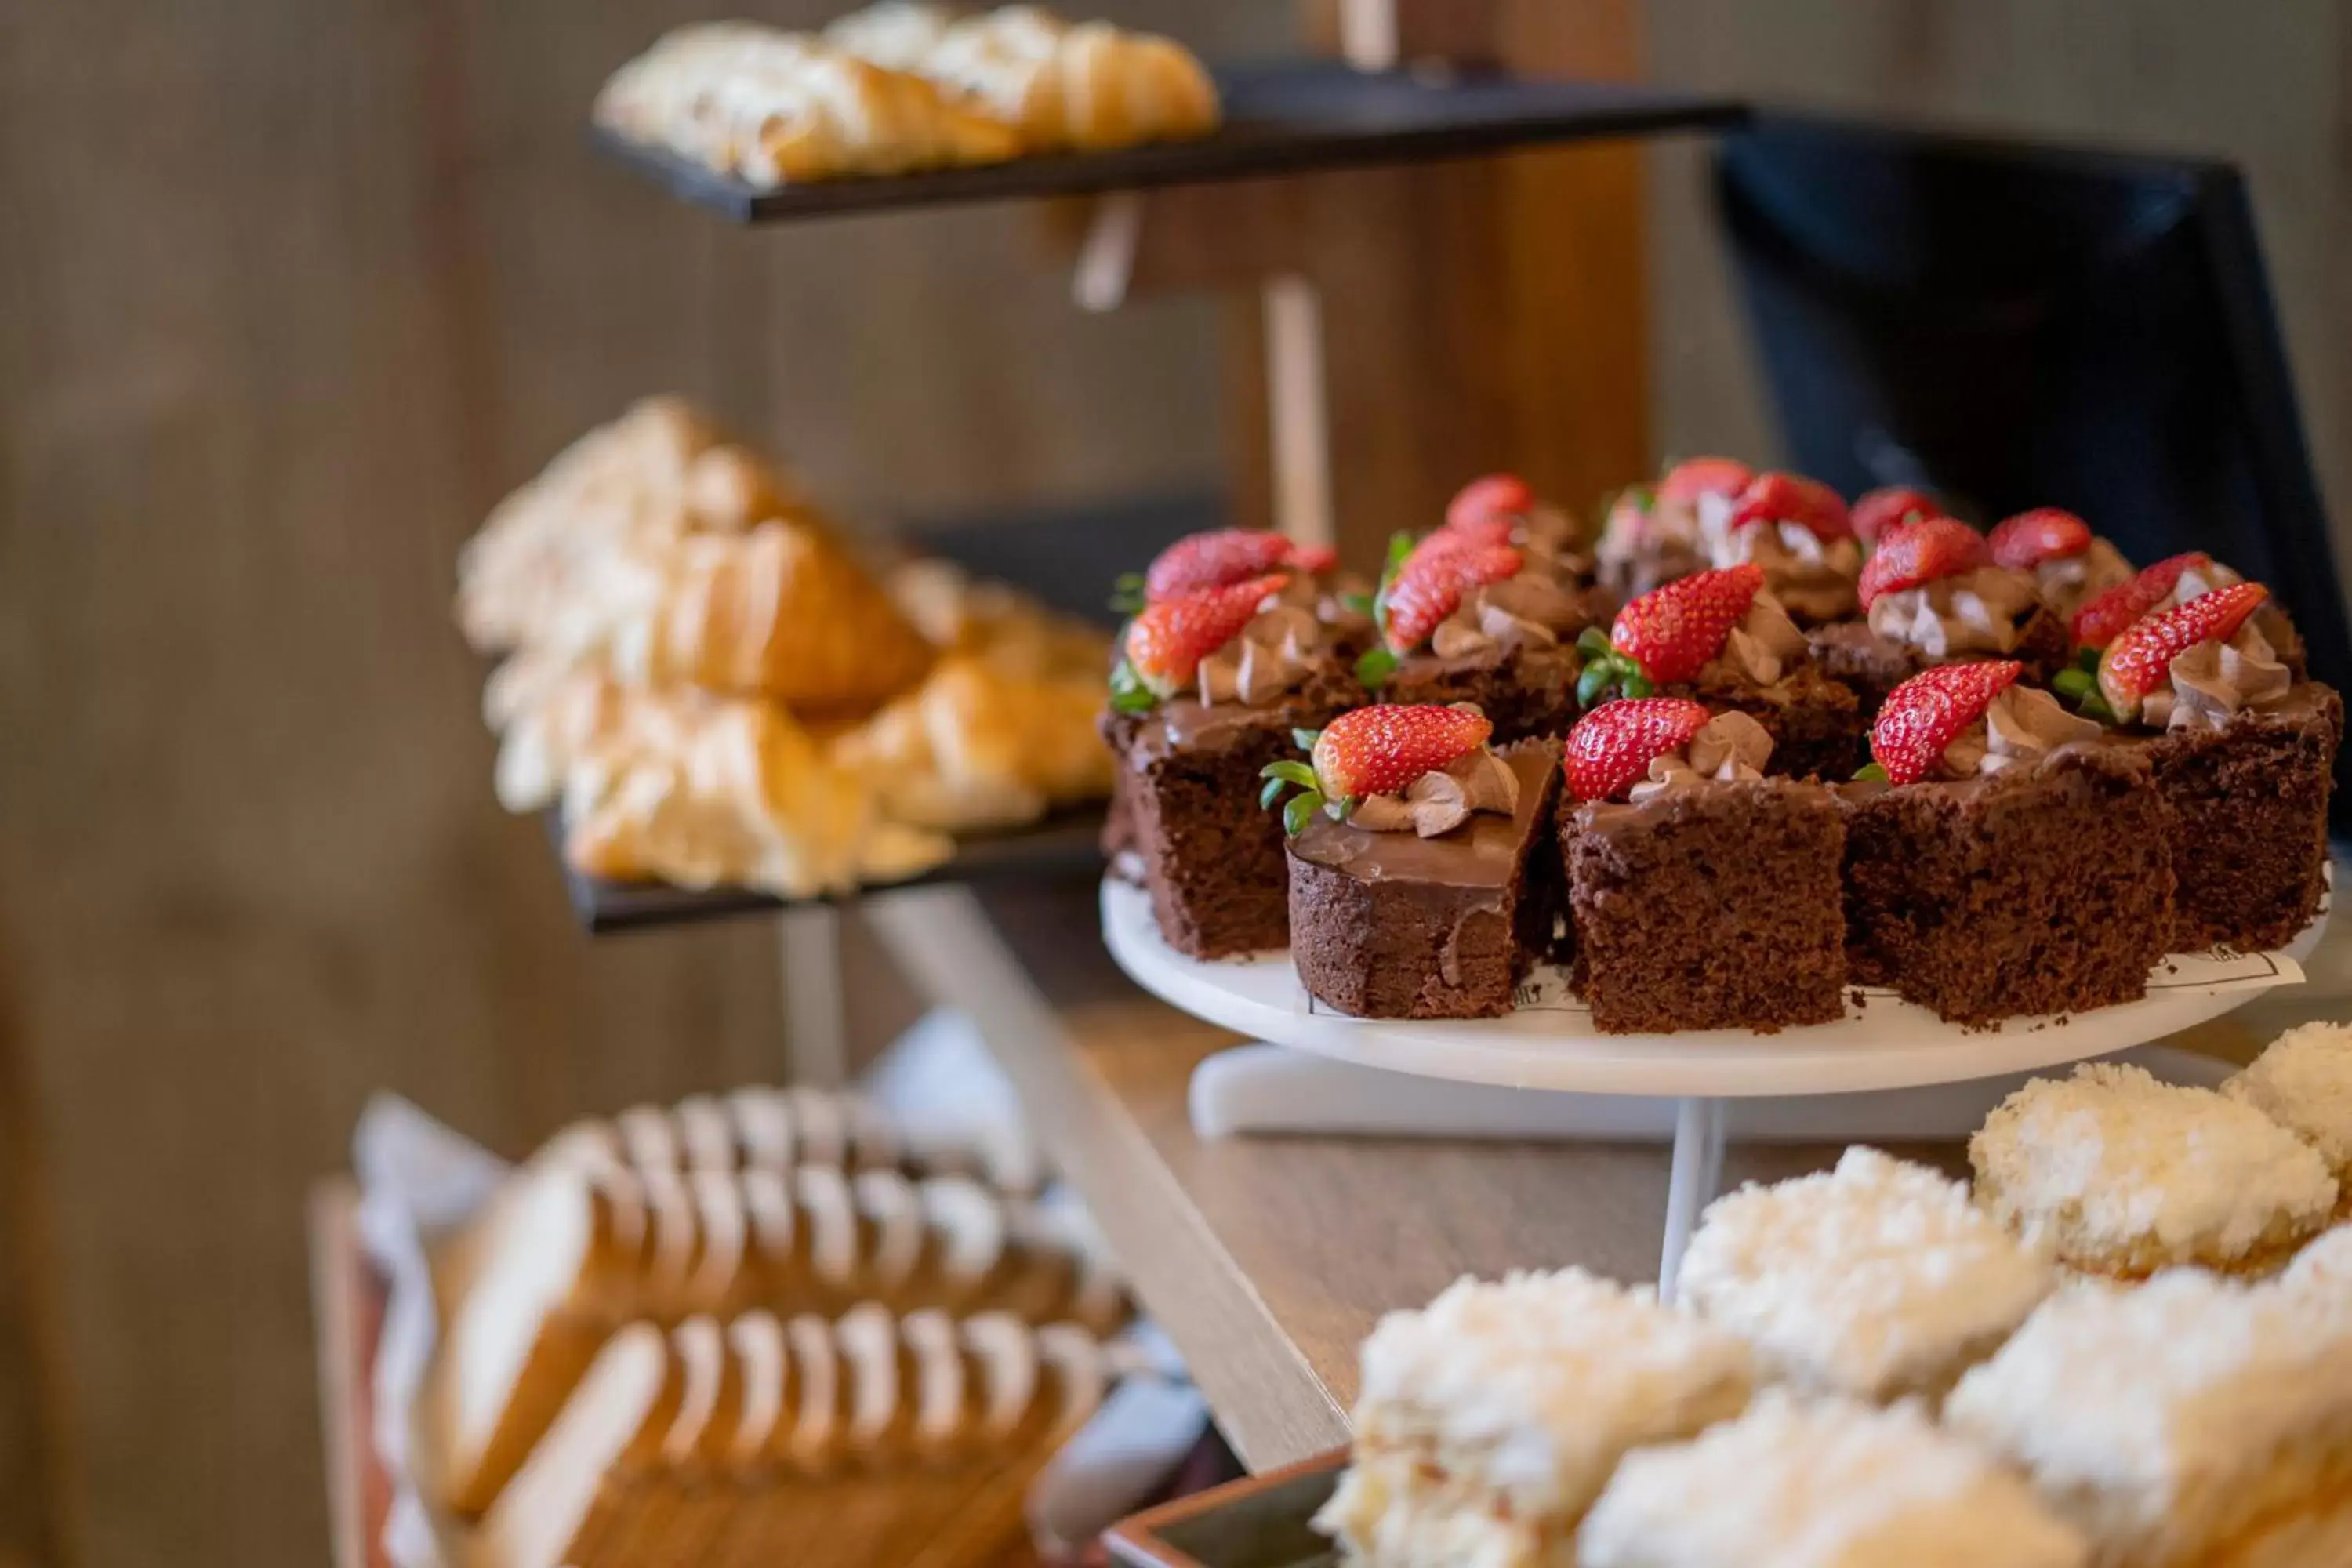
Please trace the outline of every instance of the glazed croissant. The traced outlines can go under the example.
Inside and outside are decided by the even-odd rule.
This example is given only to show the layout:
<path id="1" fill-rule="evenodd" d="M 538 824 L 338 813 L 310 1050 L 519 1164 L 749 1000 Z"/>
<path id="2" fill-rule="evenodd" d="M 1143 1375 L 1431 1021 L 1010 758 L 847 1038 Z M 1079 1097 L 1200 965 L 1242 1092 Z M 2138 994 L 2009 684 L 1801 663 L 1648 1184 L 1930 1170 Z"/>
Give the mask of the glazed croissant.
<path id="1" fill-rule="evenodd" d="M 678 28 L 616 72 L 600 95 L 594 113 L 598 121 L 636 141 L 650 142 L 761 186 L 1001 161 L 1020 150 L 1016 137 L 987 117 L 960 106 L 925 79 L 877 67 L 813 38 L 746 23 L 719 23 Z"/>
<path id="2" fill-rule="evenodd" d="M 830 42 L 875 63 L 919 73 L 1018 133 L 1024 151 L 1108 149 L 1206 134 L 1220 122 L 1216 89 L 1196 58 L 1181 46 L 1163 37 L 1125 31 L 1104 22 L 1069 24 L 1041 6 L 1015 5 L 951 22 L 935 6 L 885 4 L 838 21 L 825 35 Z"/>
<path id="3" fill-rule="evenodd" d="M 1109 755 L 1085 726 L 1101 704 L 1099 669 L 1083 677 L 1009 675 L 979 655 L 953 655 L 941 660 L 923 684 L 835 742 L 835 761 L 872 781 L 889 819 L 948 833 L 1010 826 L 1034 821 L 1055 805 L 1103 795 L 1109 788 Z"/>

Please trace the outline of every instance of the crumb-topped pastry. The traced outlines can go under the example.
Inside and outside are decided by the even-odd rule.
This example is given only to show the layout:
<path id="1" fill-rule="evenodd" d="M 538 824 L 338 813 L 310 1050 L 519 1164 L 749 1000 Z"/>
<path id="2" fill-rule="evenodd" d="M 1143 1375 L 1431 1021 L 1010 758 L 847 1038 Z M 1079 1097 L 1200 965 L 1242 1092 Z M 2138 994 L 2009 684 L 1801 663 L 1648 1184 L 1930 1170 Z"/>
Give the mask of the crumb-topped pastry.
<path id="1" fill-rule="evenodd" d="M 1718 530 L 1706 533 L 1709 564 L 1720 568 L 1752 563 L 1762 570 L 1765 586 L 1793 619 L 1803 625 L 1822 625 L 1846 619 L 1856 613 L 1864 552 L 1842 497 L 1822 482 L 1789 473 L 1769 472 L 1755 476 L 1734 500 Z"/>
<path id="2" fill-rule="evenodd" d="M 2083 1534 L 2045 1508 L 2022 1480 L 1972 1445 L 1936 1428 L 1914 1405 L 1879 1411 L 1842 1400 L 1803 1401 L 1774 1389 L 1759 1395 L 1745 1414 L 1686 1443 L 1636 1451 L 1622 1464 L 1579 1532 L 1577 1568 L 2083 1568 L 2091 1559 Z"/>
<path id="3" fill-rule="evenodd" d="M 1750 1184 L 1711 1204 L 1685 1256 L 1677 1282 L 1682 1303 L 1737 1334 L 1755 1348 L 1766 1375 L 1811 1392 L 1883 1403 L 1911 1394 L 1938 1399 L 1967 1368 L 1993 1352 L 2055 1284 L 2055 1269 L 1971 1203 L 1968 1188 L 1933 1170 L 1857 1146 L 1846 1150 L 1834 1170 L 1765 1186 Z"/>
<path id="4" fill-rule="evenodd" d="M 1557 749 L 1549 742 L 1526 740 L 1498 752 L 1486 746 L 1491 726 L 1474 707 L 1373 706 L 1343 713 L 1310 738 L 1311 763 L 1287 759 L 1266 767 L 1268 806 L 1286 784 L 1301 789 L 1285 804 L 1291 954 L 1300 981 L 1311 995 L 1343 1013 L 1368 1017 L 1478 1017 L 1508 1012 L 1515 987 L 1550 942 L 1555 910 L 1551 828 L 1559 773 Z"/>
<path id="5" fill-rule="evenodd" d="M 2323 896 L 2327 858 L 2327 808 L 2343 726 L 2343 702 L 2331 687 L 2296 679 L 2254 618 L 2269 595 L 2263 584 L 2240 582 L 2140 619 L 2116 635 L 2100 655 L 2095 680 L 2100 710 L 2132 733 L 2159 732 L 2146 745 L 2159 786 L 2175 816 L 2176 923 L 2171 944 L 2180 952 L 2221 947 L 2256 952 L 2285 945 L 2314 919 Z M 2078 674 L 2067 681 L 2077 689 L 2090 683 Z"/>
<path id="6" fill-rule="evenodd" d="M 2095 534 L 2082 517 L 2057 508 L 2038 508 L 2009 518 L 1993 529 L 1987 541 L 1990 556 L 1996 566 L 2030 573 L 2042 602 L 2061 618 L 2070 622 L 2081 606 L 2134 576 L 2134 569 L 2110 541 Z"/>
<path id="7" fill-rule="evenodd" d="M 2020 665 L 2005 662 L 1943 665 L 1920 673 L 1887 698 L 1871 741 L 1879 777 L 1840 787 L 1846 812 L 1845 896 L 1850 973 L 1861 984 L 1885 984 L 1951 1022 L 1986 1025 L 2013 1016 L 2064 1013 L 2139 997 L 2152 968 L 2167 951 L 2173 870 L 2168 812 L 2144 754 L 2105 740 L 2100 727 L 2067 711 L 2046 692 L 2019 685 Z"/>
<path id="8" fill-rule="evenodd" d="M 1128 626 L 1103 730 L 1116 761 L 1124 825 L 1162 935 L 1176 950 L 1199 958 L 1279 949 L 1287 942 L 1281 825 L 1256 807 L 1259 772 L 1288 752 L 1295 730 L 1320 726 L 1349 702 L 1353 689 L 1335 655 L 1331 630 L 1307 609 L 1282 599 L 1288 574 L 1272 574 L 1177 595 L 1146 606 Z"/>
<path id="9" fill-rule="evenodd" d="M 1474 703 L 1489 719 L 1498 740 L 1563 734 L 1576 715 L 1575 692 L 1581 659 L 1574 645 L 1579 632 L 1607 618 L 1607 596 L 1563 576 L 1551 561 L 1493 540 L 1484 530 L 1448 525 L 1414 542 L 1400 534 L 1374 605 L 1381 641 L 1356 665 L 1359 679 L 1384 702 L 1401 704 Z"/>
<path id="10" fill-rule="evenodd" d="M 1716 710 L 1737 710 L 1754 719 L 1772 739 L 1771 771 L 1793 777 L 1843 781 L 1859 763 L 1865 725 L 1852 689 L 1824 675 L 1811 657 L 1807 639 L 1767 586 L 1763 568 L 1748 563 L 1684 577 L 1630 601 L 1616 616 L 1607 637 L 1589 629 L 1579 641 L 1588 662 L 1579 680 L 1578 701 L 1588 710 L 1613 691 L 1633 696 L 1664 695 L 1693 699 Z"/>
<path id="11" fill-rule="evenodd" d="M 1737 498 L 1754 478 L 1747 465 L 1727 458 L 1700 458 L 1676 464 L 1656 484 L 1631 486 L 1612 499 L 1594 552 L 1600 582 L 1624 601 L 1709 566 L 1708 539 L 1722 537 Z"/>
<path id="12" fill-rule="evenodd" d="M 1738 710 L 1716 714 L 1686 699 L 1657 698 L 1608 702 L 1580 720 L 1567 740 L 1559 834 L 1567 871 L 1577 986 L 1601 1031 L 1637 1033 L 1735 1027 L 1766 1031 L 1842 1017 L 1845 935 L 1839 877 L 1843 831 L 1836 799 L 1823 787 L 1766 776 L 1772 740 L 1754 720 Z"/>
<path id="13" fill-rule="evenodd" d="M 1363 1345 L 1352 1462 L 1315 1523 L 1370 1568 L 1421 1568 L 1436 1562 L 1540 1565 L 1568 1562 L 1577 1524 L 1629 1449 L 1691 1436 L 1738 1413 L 1750 1396 L 1749 1352 L 1731 1335 L 1634 1291 L 1575 1269 L 1512 1276 L 1500 1282 L 1457 1281 L 1421 1310 L 1387 1313 Z"/>
<path id="14" fill-rule="evenodd" d="M 2277 1279 L 2277 1287 L 2319 1303 L 2352 1321 L 2352 1225 L 2338 1225 L 2305 1247 Z"/>
<path id="15" fill-rule="evenodd" d="M 2031 678 L 2044 682 L 2067 662 L 2070 651 L 2065 624 L 2043 605 L 2032 574 L 1993 563 L 1982 537 L 1958 520 L 1939 516 L 1903 523 L 1886 531 L 1861 574 L 1857 595 L 1867 621 L 1823 626 L 1811 635 L 1826 673 L 1853 686 L 1868 713 L 1901 681 L 1931 666 L 1963 660 L 2013 659 L 2024 664 Z"/>
<path id="16" fill-rule="evenodd" d="M 2223 1096 L 2252 1107 L 2317 1151 L 2338 1184 L 2338 1216 L 2352 1217 L 2352 1026 L 2317 1021 L 2292 1028 L 2272 1042 L 2253 1062 L 2222 1084 Z"/>
<path id="17" fill-rule="evenodd" d="M 2045 1502 L 2091 1537 L 2096 1563 L 2142 1568 L 2246 1568 L 2263 1563 L 2317 1565 L 2346 1561 L 2340 1554 L 2263 1553 L 2341 1507 L 2345 1479 L 2352 1473 L 2352 1334 L 2327 1331 L 2274 1289 L 2249 1289 L 2197 1270 L 2173 1269 L 2129 1291 L 2093 1280 L 2070 1285 L 2043 1304 L 2000 1352 L 1963 1378 L 1943 1411 L 1948 1426 L 2025 1469 Z"/>
<path id="18" fill-rule="evenodd" d="M 2326 1225 L 2336 1204 L 2336 1184 L 2321 1156 L 2252 1107 L 2208 1089 L 2167 1085 L 2128 1064 L 2087 1063 L 2065 1079 L 2034 1079 L 1999 1105 L 1969 1142 L 1979 1203 L 2031 1243 L 2051 1246 L 2061 1263 L 2083 1272 L 2134 1280 L 2172 1265 L 2194 1265 L 2227 1273 L 2257 1275 L 2276 1268 Z"/>

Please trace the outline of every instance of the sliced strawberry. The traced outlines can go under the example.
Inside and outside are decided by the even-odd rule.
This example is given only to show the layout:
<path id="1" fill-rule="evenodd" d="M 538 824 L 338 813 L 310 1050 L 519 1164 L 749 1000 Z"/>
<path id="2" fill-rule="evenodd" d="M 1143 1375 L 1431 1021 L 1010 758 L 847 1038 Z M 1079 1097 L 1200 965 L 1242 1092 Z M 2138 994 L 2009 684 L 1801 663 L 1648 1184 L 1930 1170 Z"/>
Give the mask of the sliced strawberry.
<path id="1" fill-rule="evenodd" d="M 2058 508 L 2039 508 L 2012 516 L 1997 526 L 1988 537 L 1988 550 L 1996 565 L 2024 571 L 2049 560 L 2063 559 L 2081 554 L 2089 548 L 2094 535 L 2081 517 Z"/>
<path id="2" fill-rule="evenodd" d="M 1299 572 L 1311 574 L 1328 574 L 1337 569 L 1338 563 L 1337 550 L 1328 545 L 1317 546 L 1293 544 L 1287 565 Z"/>
<path id="3" fill-rule="evenodd" d="M 2168 666 L 2175 657 L 2204 641 L 2227 642 L 2269 595 L 2265 585 L 2247 581 L 2207 593 L 2170 610 L 2137 621 L 2113 638 L 2100 658 L 2096 679 L 2101 695 L 2119 721 L 2137 718 L 2146 696 L 2168 681 Z"/>
<path id="4" fill-rule="evenodd" d="M 1869 491 L 1853 503 L 1849 516 L 1853 531 L 1865 544 L 1875 545 L 1891 527 L 1907 521 L 1947 515 L 1941 505 L 1925 492 L 1909 487 L 1886 487 Z"/>
<path id="5" fill-rule="evenodd" d="M 1297 547 L 1284 535 L 1259 530 L 1228 529 L 1192 534 L 1166 548 L 1150 564 L 1143 579 L 1143 601 L 1152 605 L 1207 588 L 1242 582 L 1293 563 Z"/>
<path id="6" fill-rule="evenodd" d="M 1735 459 L 1718 457 L 1703 457 L 1683 460 L 1671 468 L 1655 487 L 1658 498 L 1687 504 L 1707 495 L 1736 496 L 1748 487 L 1754 476 L 1749 467 Z"/>
<path id="7" fill-rule="evenodd" d="M 1240 583 L 1208 588 L 1147 606 L 1130 622 L 1124 637 L 1124 657 L 1112 677 L 1113 706 L 1125 710 L 1140 710 L 1184 688 L 1201 661 L 1235 637 L 1258 612 L 1263 603 L 1287 581 L 1286 574 L 1273 574 Z"/>
<path id="8" fill-rule="evenodd" d="M 1318 733 L 1300 731 L 1296 738 L 1310 749 L 1311 765 L 1290 761 L 1269 764 L 1260 775 L 1268 781 L 1260 802 L 1270 808 L 1287 784 L 1300 786 L 1285 808 L 1286 826 L 1295 835 L 1319 808 L 1337 820 L 1344 817 L 1351 805 L 1368 795 L 1398 794 L 1426 773 L 1442 769 L 1483 746 L 1493 726 L 1474 705 L 1372 705 L 1341 714 Z"/>
<path id="9" fill-rule="evenodd" d="M 1665 584 L 1628 603 L 1614 619 L 1609 638 L 1614 652 L 1633 661 L 1651 682 L 1661 684 L 1688 679 L 1719 653 L 1731 630 L 1746 616 L 1765 580 L 1762 569 L 1750 563 L 1727 568 L 1703 572 Z"/>
<path id="10" fill-rule="evenodd" d="M 1853 532 L 1845 503 L 1831 487 L 1804 476 L 1775 471 L 1759 475 L 1739 493 L 1727 525 L 1733 530 L 1761 523 L 1795 522 L 1826 542 L 1848 536 Z"/>
<path id="11" fill-rule="evenodd" d="M 1536 504 L 1536 497 L 1525 479 L 1515 474 L 1498 473 L 1474 479 L 1463 487 L 1449 502 L 1445 514 L 1445 526 L 1458 528 L 1490 519 L 1507 520 L 1526 515 Z"/>
<path id="12" fill-rule="evenodd" d="M 2071 627 L 2077 647 L 2102 650 L 2127 627 L 2143 617 L 2172 593 L 2182 574 L 2192 567 L 2210 567 L 2210 558 L 2203 552 L 2190 552 L 2170 557 L 2144 568 L 2132 578 L 2093 598 L 2077 611 Z"/>
<path id="13" fill-rule="evenodd" d="M 1883 594 L 1911 589 L 1984 564 L 1988 559 L 1984 538 L 1958 520 L 1939 516 L 1901 524 L 1881 538 L 1877 550 L 1863 568 L 1858 585 L 1859 601 L 1865 611 Z"/>
<path id="14" fill-rule="evenodd" d="M 1685 745 L 1710 717 L 1709 710 L 1696 701 L 1665 697 L 1610 701 L 1584 715 L 1570 731 L 1564 745 L 1564 783 L 1570 795 L 1580 802 L 1615 799 L 1645 776 L 1652 760 Z"/>
<path id="15" fill-rule="evenodd" d="M 1871 749 L 1876 764 L 1889 781 L 1898 784 L 1913 783 L 1934 773 L 1948 745 L 1984 715 L 1995 697 L 2016 681 L 2023 668 L 2018 661 L 1980 661 L 1934 666 L 1895 688 L 1883 706 L 1871 731 Z"/>
<path id="16" fill-rule="evenodd" d="M 1420 646 L 1475 588 L 1515 575 L 1521 569 L 1522 558 L 1516 547 L 1470 539 L 1443 529 L 1423 540 L 1403 561 L 1383 592 L 1385 642 L 1390 650 L 1400 655 Z"/>

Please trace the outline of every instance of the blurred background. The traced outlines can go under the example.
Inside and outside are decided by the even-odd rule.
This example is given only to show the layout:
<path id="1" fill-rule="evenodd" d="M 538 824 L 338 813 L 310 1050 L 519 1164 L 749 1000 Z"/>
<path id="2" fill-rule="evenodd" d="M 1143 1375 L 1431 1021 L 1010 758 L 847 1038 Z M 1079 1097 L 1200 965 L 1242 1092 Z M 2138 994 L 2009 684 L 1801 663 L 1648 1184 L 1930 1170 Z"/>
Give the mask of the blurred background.
<path id="1" fill-rule="evenodd" d="M 647 391 L 683 391 L 789 459 L 837 512 L 877 523 L 1138 496 L 1212 496 L 1232 486 L 1255 371 L 1250 309 L 1212 295 L 1150 295 L 1111 315 L 1082 315 L 1036 211 L 1003 205 L 740 231 L 677 205 L 591 154 L 582 127 L 595 86 L 665 26 L 714 12 L 692 1 L 0 0 L 0 1567 L 316 1564 L 327 1543 L 300 1206 L 309 1184 L 344 1163 L 351 1123 L 372 1089 L 396 1089 L 499 1149 L 522 1150 L 572 1116 L 775 1075 L 783 1013 L 772 930 L 759 922 L 591 942 L 572 923 L 541 830 L 497 809 L 478 700 L 483 670 L 448 625 L 454 552 L 488 508 L 573 437 Z M 2257 9 L 2177 0 L 1561 1 L 1525 9 L 1570 58 L 1763 101 L 2227 155 L 2248 174 L 2320 476 L 2334 497 L 2352 483 L 2352 5 L 2279 0 Z M 1654 452 L 1772 454 L 1771 432 L 1706 207 L 1699 147 L 1675 142 L 1644 153 L 1559 152 L 1513 159 L 1568 190 L 1612 159 L 1640 161 L 1609 221 L 1639 241 L 1648 369 L 1570 353 L 1544 366 L 1569 405 L 1643 404 Z M 1089 12 L 1177 34 L 1212 59 L 1296 49 L 1301 16 L 1272 0 L 1095 0 Z M 765 0 L 763 19 L 814 24 L 842 7 Z"/>

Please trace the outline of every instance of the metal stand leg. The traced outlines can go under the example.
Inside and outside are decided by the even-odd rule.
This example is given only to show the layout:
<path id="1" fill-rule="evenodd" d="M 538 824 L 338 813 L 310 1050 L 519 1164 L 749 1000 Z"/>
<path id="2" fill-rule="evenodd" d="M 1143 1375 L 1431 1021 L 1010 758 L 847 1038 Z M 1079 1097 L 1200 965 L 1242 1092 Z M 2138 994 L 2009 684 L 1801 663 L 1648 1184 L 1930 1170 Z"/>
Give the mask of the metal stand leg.
<path id="1" fill-rule="evenodd" d="M 1726 1104 L 1722 1100 L 1688 1098 L 1678 1101 L 1659 1275 L 1660 1300 L 1671 1304 L 1676 1299 L 1681 1260 L 1702 1210 L 1714 1195 L 1720 1182 L 1726 1135 Z"/>
<path id="2" fill-rule="evenodd" d="M 787 1081 L 819 1088 L 838 1088 L 846 1082 L 850 1072 L 839 911 L 829 905 L 792 910 L 782 916 L 781 951 L 786 1025 Z"/>

